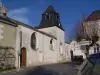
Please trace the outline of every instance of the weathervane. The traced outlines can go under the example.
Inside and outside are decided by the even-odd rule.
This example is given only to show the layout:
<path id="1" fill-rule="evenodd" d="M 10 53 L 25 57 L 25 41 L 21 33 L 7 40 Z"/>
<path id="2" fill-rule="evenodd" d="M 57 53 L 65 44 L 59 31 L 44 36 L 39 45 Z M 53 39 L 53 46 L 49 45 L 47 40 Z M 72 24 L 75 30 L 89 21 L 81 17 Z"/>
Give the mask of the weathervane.
<path id="1" fill-rule="evenodd" d="M 2 1 L 0 0 L 0 6 L 2 6 Z"/>

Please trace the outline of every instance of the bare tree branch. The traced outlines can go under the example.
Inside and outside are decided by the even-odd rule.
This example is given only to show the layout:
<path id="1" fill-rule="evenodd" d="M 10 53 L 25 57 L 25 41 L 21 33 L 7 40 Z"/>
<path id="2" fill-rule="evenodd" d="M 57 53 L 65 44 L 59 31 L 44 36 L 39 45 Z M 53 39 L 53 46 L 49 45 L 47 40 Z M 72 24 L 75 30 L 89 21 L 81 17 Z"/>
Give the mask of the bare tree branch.
<path id="1" fill-rule="evenodd" d="M 78 41 L 82 41 L 80 40 L 84 39 L 92 42 L 90 44 L 86 46 L 86 51 L 87 49 L 86 53 L 87 52 L 86 54 L 88 57 L 90 48 L 92 46 L 98 41 L 99 37 L 99 32 L 100 32 L 99 30 L 99 26 L 98 21 L 85 21 L 85 17 L 83 13 L 82 18 L 82 20 L 77 22 L 74 29 L 73 29 L 75 33 L 76 37 L 77 42 Z"/>

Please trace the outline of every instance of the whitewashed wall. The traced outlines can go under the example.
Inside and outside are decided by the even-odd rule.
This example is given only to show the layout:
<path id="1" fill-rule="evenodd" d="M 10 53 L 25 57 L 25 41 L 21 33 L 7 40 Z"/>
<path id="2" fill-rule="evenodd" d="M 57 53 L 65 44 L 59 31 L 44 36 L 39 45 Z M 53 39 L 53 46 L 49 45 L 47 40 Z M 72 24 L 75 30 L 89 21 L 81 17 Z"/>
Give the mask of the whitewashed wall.
<path id="1" fill-rule="evenodd" d="M 16 53 L 16 58 L 17 56 L 16 62 L 16 66 L 19 66 L 17 65 L 21 63 L 17 61 L 19 60 L 17 59 L 21 60 L 20 59 L 19 57 L 18 59 L 18 52 L 20 52 L 20 40 L 21 42 L 20 37 L 20 30 L 22 33 L 22 43 L 21 48 L 24 47 L 26 48 L 27 54 L 26 58 L 27 62 L 26 61 L 27 66 L 37 65 L 42 64 L 49 64 L 61 62 L 64 60 L 65 60 L 65 55 L 66 57 L 65 50 L 65 44 L 64 35 L 64 31 L 63 31 L 60 29 L 56 27 L 45 28 L 41 29 L 40 30 L 52 35 L 56 37 L 57 39 L 52 38 L 54 37 L 50 37 L 44 34 L 42 34 L 38 32 L 36 32 L 36 46 L 37 51 L 34 51 L 31 47 L 31 37 L 32 33 L 34 33 L 35 31 L 31 29 L 21 25 L 19 25 L 19 27 L 17 29 L 17 38 Z M 53 39 L 53 50 L 50 49 L 50 40 Z M 60 46 L 60 43 L 62 43 L 62 46 Z"/>
<path id="2" fill-rule="evenodd" d="M 27 57 L 26 55 L 27 59 L 26 57 L 27 63 L 26 61 L 27 65 L 28 66 L 34 65 L 38 64 L 38 51 L 33 50 L 31 47 L 31 37 L 32 33 L 36 32 L 35 31 L 26 27 L 22 26 L 21 25 L 22 37 L 22 47 L 25 47 L 27 52 Z M 37 31 L 36 36 L 38 33 Z M 41 39 L 40 42 L 42 41 Z M 41 38 L 40 36 L 39 38 Z M 38 38 L 37 37 L 37 39 L 38 39 Z"/>
<path id="3" fill-rule="evenodd" d="M 60 62 L 64 61 L 65 59 L 65 43 L 64 36 L 65 38 L 64 33 L 64 31 L 63 31 L 57 27 L 55 26 L 53 27 L 51 27 L 39 29 L 40 30 L 52 35 L 56 37 L 58 39 L 56 40 L 55 41 L 55 51 L 54 55 L 56 52 L 57 56 L 56 54 L 54 59 L 57 58 L 57 61 Z M 60 46 L 60 43 L 62 43 L 62 46 Z M 61 54 L 62 54 L 62 55 L 61 56 Z"/>
<path id="4" fill-rule="evenodd" d="M 60 29 L 57 27 L 56 26 L 57 34 L 57 43 L 58 55 L 58 60 L 61 61 L 66 61 L 65 54 L 65 40 L 64 36 L 65 38 L 64 31 Z M 60 45 L 61 42 L 62 44 L 62 46 L 61 46 Z M 62 47 L 62 52 L 60 48 L 61 47 L 61 49 Z M 62 56 L 62 54 L 63 54 L 63 55 Z"/>
<path id="5" fill-rule="evenodd" d="M 69 49 L 70 45 L 67 43 L 65 43 L 65 47 L 66 55 L 66 61 L 68 62 L 72 61 L 71 60 L 70 48 Z"/>
<path id="6" fill-rule="evenodd" d="M 21 50 L 20 45 L 20 30 L 21 32 L 20 27 L 19 25 L 17 28 L 16 26 L 16 57 L 15 64 L 16 68 L 20 68 L 20 58 L 18 54 L 20 54 L 20 48 Z"/>
<path id="7" fill-rule="evenodd" d="M 27 59 L 26 57 L 27 63 L 26 61 L 28 67 L 29 66 L 43 64 L 57 63 L 57 59 L 60 59 L 58 57 L 59 47 L 57 43 L 57 40 L 51 37 L 45 35 L 38 32 L 36 32 L 36 47 L 37 51 L 34 51 L 31 47 L 31 36 L 34 31 L 35 33 L 35 31 L 29 28 L 19 25 L 19 28 L 17 28 L 17 38 L 16 53 L 16 58 L 17 56 L 16 62 L 16 66 L 19 66 L 17 65 L 21 63 L 19 62 L 18 64 L 18 59 L 20 60 L 20 58 L 18 58 L 18 53 L 19 51 L 20 53 L 20 40 L 21 42 L 20 37 L 20 30 L 22 33 L 22 43 L 21 44 L 22 44 L 21 48 L 24 47 L 25 47 L 27 52 L 27 57 L 26 55 Z M 53 50 L 50 50 L 50 40 L 53 39 Z"/>
<path id="8" fill-rule="evenodd" d="M 85 28 L 86 33 L 90 36 L 92 36 L 95 29 L 95 33 L 96 31 L 100 37 L 100 20 L 95 20 L 97 21 L 89 21 L 83 22 L 83 24 Z"/>
<path id="9" fill-rule="evenodd" d="M 94 54 L 94 47 L 91 47 L 89 51 L 89 55 Z"/>
<path id="10" fill-rule="evenodd" d="M 54 26 L 52 27 L 44 28 L 38 29 L 52 35 L 56 37 L 57 37 L 57 32 L 56 28 L 58 27 Z"/>
<path id="11" fill-rule="evenodd" d="M 45 65 L 46 64 L 53 63 L 57 63 L 57 52 L 56 45 L 56 41 L 57 40 L 53 39 L 54 46 L 53 44 L 53 50 L 50 49 L 50 42 L 51 38 L 47 37 L 44 36 L 44 50 L 43 48 L 44 52 L 43 50 L 44 56 L 43 57 Z"/>
<path id="12" fill-rule="evenodd" d="M 69 50 L 69 54 L 72 49 L 73 53 L 74 56 L 78 56 L 82 55 L 84 59 L 86 58 L 85 54 L 83 52 L 80 48 L 81 45 L 77 42 L 74 40 L 69 44 L 69 48 L 68 46 Z"/>
<path id="13" fill-rule="evenodd" d="M 4 33 L 3 29 L 4 27 L 4 25 L 0 24 L 0 40 L 3 39 L 2 33 Z"/>

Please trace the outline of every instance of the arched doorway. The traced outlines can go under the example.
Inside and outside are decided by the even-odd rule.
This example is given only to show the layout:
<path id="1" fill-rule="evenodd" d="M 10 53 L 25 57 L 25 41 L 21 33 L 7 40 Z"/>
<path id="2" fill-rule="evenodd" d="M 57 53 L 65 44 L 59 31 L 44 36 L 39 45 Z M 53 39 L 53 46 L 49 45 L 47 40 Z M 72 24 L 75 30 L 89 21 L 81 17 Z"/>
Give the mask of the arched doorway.
<path id="1" fill-rule="evenodd" d="M 72 62 L 73 60 L 73 50 L 70 51 L 71 57 Z"/>
<path id="2" fill-rule="evenodd" d="M 21 51 L 20 62 L 20 66 L 26 66 L 26 48 L 24 46 L 22 49 L 21 47 Z"/>

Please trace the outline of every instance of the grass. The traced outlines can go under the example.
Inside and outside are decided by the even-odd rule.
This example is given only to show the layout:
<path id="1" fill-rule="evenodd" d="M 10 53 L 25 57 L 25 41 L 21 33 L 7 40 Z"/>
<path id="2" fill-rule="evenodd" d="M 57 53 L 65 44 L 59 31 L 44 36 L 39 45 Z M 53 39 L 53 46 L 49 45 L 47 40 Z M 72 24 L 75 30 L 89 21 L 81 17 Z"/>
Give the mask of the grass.
<path id="1" fill-rule="evenodd" d="M 8 67 L 6 68 L 2 69 L 4 68 L 0 68 L 0 72 L 9 71 L 17 68 L 14 67 Z"/>

